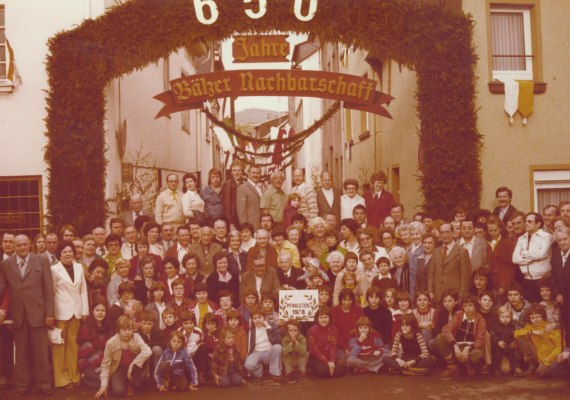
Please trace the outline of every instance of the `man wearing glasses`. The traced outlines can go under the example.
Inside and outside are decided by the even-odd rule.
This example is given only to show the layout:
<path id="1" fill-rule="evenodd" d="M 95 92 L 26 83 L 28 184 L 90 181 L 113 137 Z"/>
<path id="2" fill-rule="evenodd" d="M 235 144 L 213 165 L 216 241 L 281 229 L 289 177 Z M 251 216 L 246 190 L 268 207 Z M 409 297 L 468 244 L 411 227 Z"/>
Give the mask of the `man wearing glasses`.
<path id="1" fill-rule="evenodd" d="M 513 263 L 518 265 L 524 277 L 521 283 L 522 285 L 525 299 L 532 303 L 541 301 L 539 290 L 536 282 L 541 279 L 550 277 L 551 273 L 551 263 L 550 265 L 551 253 L 552 235 L 543 230 L 544 223 L 541 215 L 537 213 L 532 212 L 525 215 L 525 228 L 526 232 L 518 239 L 512 258 Z"/>
<path id="2" fill-rule="evenodd" d="M 182 209 L 181 200 L 182 196 L 182 192 L 178 190 L 179 180 L 177 175 L 173 174 L 169 174 L 166 179 L 167 188 L 157 196 L 155 207 L 155 219 L 158 224 L 170 223 L 173 227 L 174 232 L 178 227 L 184 223 L 185 219 Z"/>

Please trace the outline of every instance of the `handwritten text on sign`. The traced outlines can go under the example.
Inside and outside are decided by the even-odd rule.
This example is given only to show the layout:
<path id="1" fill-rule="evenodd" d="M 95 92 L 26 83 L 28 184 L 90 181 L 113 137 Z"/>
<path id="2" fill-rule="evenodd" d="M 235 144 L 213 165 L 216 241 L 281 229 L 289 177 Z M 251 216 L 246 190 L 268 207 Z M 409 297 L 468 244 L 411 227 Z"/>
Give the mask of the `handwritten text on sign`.
<path id="1" fill-rule="evenodd" d="M 314 321 L 315 315 L 319 308 L 318 297 L 318 290 L 281 290 L 279 293 L 279 320 L 286 320 L 295 319 L 301 321 Z"/>

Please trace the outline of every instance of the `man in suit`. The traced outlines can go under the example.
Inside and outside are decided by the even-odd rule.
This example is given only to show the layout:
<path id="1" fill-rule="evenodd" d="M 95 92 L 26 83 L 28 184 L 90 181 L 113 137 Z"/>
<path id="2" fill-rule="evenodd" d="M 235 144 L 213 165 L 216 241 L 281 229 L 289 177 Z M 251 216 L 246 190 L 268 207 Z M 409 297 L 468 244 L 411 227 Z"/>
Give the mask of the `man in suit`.
<path id="1" fill-rule="evenodd" d="M 428 291 L 431 298 L 439 302 L 444 291 L 448 289 L 456 289 L 461 297 L 468 293 L 471 268 L 468 252 L 453 240 L 453 229 L 450 223 L 445 223 L 439 228 L 441 241 L 443 245 L 434 250 L 429 271 L 428 286 Z"/>
<path id="2" fill-rule="evenodd" d="M 553 288 L 557 296 L 556 299 L 562 306 L 561 315 L 564 331 L 566 334 L 566 343 L 570 343 L 570 229 L 565 228 L 555 234 L 559 249 L 553 252 L 551 258 Z"/>
<path id="3" fill-rule="evenodd" d="M 200 262 L 199 272 L 206 276 L 214 271 L 213 256 L 217 253 L 223 251 L 222 247 L 218 244 L 213 242 L 214 232 L 212 228 L 207 226 L 205 226 L 200 229 L 200 242 L 190 246 L 189 252 L 196 254 Z"/>
<path id="4" fill-rule="evenodd" d="M 235 160 L 231 166 L 231 178 L 224 183 L 222 187 L 222 203 L 224 211 L 225 220 L 230 224 L 230 230 L 237 229 L 239 228 L 239 222 L 236 205 L 237 197 L 237 189 L 243 182 L 242 176 L 244 168 L 243 163 L 239 160 Z"/>
<path id="5" fill-rule="evenodd" d="M 5 232 L 2 236 L 2 256 L 0 260 L 6 259 L 12 256 L 15 252 L 14 241 L 15 237 L 14 233 L 10 232 Z"/>
<path id="6" fill-rule="evenodd" d="M 491 251 L 490 245 L 485 240 L 475 236 L 475 226 L 473 218 L 470 216 L 466 216 L 466 218 L 460 222 L 461 238 L 458 243 L 468 251 L 472 270 L 473 271 L 482 267 L 490 267 Z"/>
<path id="7" fill-rule="evenodd" d="M 265 257 L 258 253 L 253 260 L 254 267 L 243 274 L 240 284 L 240 298 L 243 299 L 244 293 L 248 290 L 255 290 L 261 299 L 261 293 L 271 293 L 276 295 L 281 287 L 277 273 L 275 268 L 267 267 L 265 261 Z"/>
<path id="8" fill-rule="evenodd" d="M 143 211 L 143 200 L 140 194 L 134 193 L 130 196 L 129 203 L 129 211 L 123 212 L 119 217 L 125 222 L 125 226 L 134 225 L 134 222 L 138 216 L 147 215 L 149 214 Z"/>
<path id="9" fill-rule="evenodd" d="M 378 228 L 386 216 L 390 215 L 390 211 L 394 202 L 394 198 L 392 194 L 383 188 L 387 182 L 386 174 L 382 171 L 379 171 L 372 174 L 370 181 L 371 183 L 371 190 L 364 195 L 365 205 L 367 213 L 367 223 L 377 228 Z"/>
<path id="10" fill-rule="evenodd" d="M 321 175 L 321 189 L 316 190 L 318 211 L 320 217 L 324 218 L 328 214 L 334 214 L 339 222 L 340 220 L 340 200 L 342 193 L 332 186 L 332 179 L 329 172 L 323 172 Z"/>
<path id="11" fill-rule="evenodd" d="M 48 395 L 52 394 L 50 367 L 48 356 L 48 329 L 54 326 L 54 290 L 50 265 L 47 258 L 30 252 L 31 243 L 29 238 L 24 235 L 18 235 L 15 239 L 16 255 L 1 262 L 0 268 L 6 279 L 9 290 L 10 301 L 9 312 L 13 320 L 13 330 L 16 354 L 15 384 L 18 395 L 26 394 L 31 388 L 33 381 L 43 395 Z"/>
<path id="12" fill-rule="evenodd" d="M 512 198 L 512 190 L 504 186 L 500 187 L 496 190 L 496 198 L 499 205 L 494 209 L 493 214 L 497 215 L 505 225 L 511 218 L 512 214 L 518 210 L 511 204 Z"/>
<path id="13" fill-rule="evenodd" d="M 296 268 L 292 268 L 293 264 L 291 254 L 287 252 L 281 252 L 278 257 L 279 268 L 277 271 L 278 278 L 281 286 L 284 289 L 292 290 L 295 289 L 303 289 L 306 285 L 304 281 L 299 281 L 298 278 L 303 275 L 303 270 Z"/>
<path id="14" fill-rule="evenodd" d="M 256 232 L 259 229 L 261 216 L 260 205 L 262 189 L 259 183 L 261 176 L 261 167 L 257 165 L 253 165 L 249 167 L 248 178 L 245 183 L 244 183 L 237 188 L 236 195 L 236 206 L 238 219 L 240 224 L 248 222 L 252 224 Z"/>

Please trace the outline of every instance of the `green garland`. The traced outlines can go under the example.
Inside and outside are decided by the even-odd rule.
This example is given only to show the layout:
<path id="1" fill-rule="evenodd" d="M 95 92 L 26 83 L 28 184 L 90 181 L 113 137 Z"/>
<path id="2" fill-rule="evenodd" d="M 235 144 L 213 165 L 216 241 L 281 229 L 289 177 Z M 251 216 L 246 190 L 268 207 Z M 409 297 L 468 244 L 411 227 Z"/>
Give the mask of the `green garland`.
<path id="1" fill-rule="evenodd" d="M 218 21 L 212 25 L 203 25 L 197 21 L 192 0 L 132 0 L 109 10 L 105 15 L 93 20 L 87 20 L 75 29 L 59 33 L 49 40 L 47 67 L 49 89 L 47 101 L 46 134 L 48 140 L 45 155 L 49 175 L 47 200 L 48 214 L 53 230 L 72 222 L 82 234 L 104 223 L 106 166 L 104 132 L 105 102 L 105 86 L 113 79 L 145 67 L 174 51 L 200 40 L 213 41 L 227 39 L 233 32 L 250 33 L 277 31 L 315 34 L 323 41 L 340 42 L 363 49 L 382 59 L 392 59 L 417 71 L 418 87 L 416 95 L 421 126 L 419 134 L 422 147 L 425 151 L 423 174 L 419 179 L 424 196 L 424 209 L 438 217 L 448 217 L 452 207 L 461 202 L 469 209 L 479 208 L 481 180 L 479 153 L 482 140 L 476 125 L 474 67 L 477 59 L 471 42 L 473 22 L 469 16 L 451 14 L 442 8 L 423 4 L 419 1 L 385 0 L 337 0 L 319 1 L 316 16 L 309 22 L 298 21 L 293 12 L 293 0 L 275 0 L 268 2 L 267 12 L 262 18 L 254 20 L 246 16 L 243 0 L 215 0 L 219 11 Z"/>

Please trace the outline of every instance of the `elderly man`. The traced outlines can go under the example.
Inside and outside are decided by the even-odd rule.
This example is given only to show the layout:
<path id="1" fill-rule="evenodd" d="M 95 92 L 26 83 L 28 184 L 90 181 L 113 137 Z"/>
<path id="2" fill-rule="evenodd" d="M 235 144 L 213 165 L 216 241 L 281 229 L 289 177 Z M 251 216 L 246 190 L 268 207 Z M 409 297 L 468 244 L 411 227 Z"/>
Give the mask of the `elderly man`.
<path id="1" fill-rule="evenodd" d="M 526 233 L 519 237 L 518 241 L 512 256 L 513 263 L 519 266 L 521 272 L 524 278 L 521 282 L 524 298 L 532 303 L 541 301 L 539 290 L 537 283 L 541 279 L 550 277 L 552 269 L 550 264 L 551 254 L 552 235 L 543 230 L 544 224 L 541 214 L 532 212 L 525 215 L 525 227 Z"/>
<path id="2" fill-rule="evenodd" d="M 176 229 L 172 223 L 164 222 L 160 228 L 161 244 L 167 252 L 172 246 L 173 248 L 176 244 L 176 239 L 175 234 L 177 231 L 177 227 Z"/>
<path id="3" fill-rule="evenodd" d="M 157 196 L 155 206 L 155 221 L 161 225 L 164 223 L 171 223 L 175 229 L 186 221 L 183 213 L 181 201 L 182 197 L 182 192 L 178 190 L 179 182 L 179 177 L 175 174 L 169 174 L 166 178 L 167 188 Z"/>
<path id="4" fill-rule="evenodd" d="M 264 257 L 266 265 L 273 268 L 277 268 L 277 252 L 274 247 L 269 244 L 269 232 L 263 229 L 258 229 L 255 234 L 256 244 L 248 250 L 247 263 L 247 270 L 249 271 L 253 266 L 253 261 L 257 255 L 261 254 Z"/>
<path id="5" fill-rule="evenodd" d="M 281 285 L 283 289 L 291 290 L 298 289 L 303 289 L 306 285 L 304 281 L 299 281 L 298 278 L 303 275 L 303 271 L 298 268 L 293 268 L 292 257 L 288 252 L 281 252 L 278 257 L 279 268 L 277 271 L 278 278 Z"/>
<path id="6" fill-rule="evenodd" d="M 17 390 L 16 398 L 29 392 L 33 382 L 43 395 L 52 395 L 50 367 L 48 356 L 48 328 L 53 327 L 55 313 L 53 283 L 49 260 L 42 256 L 32 253 L 30 239 L 24 235 L 18 235 L 15 239 L 16 255 L 2 261 L 0 268 L 1 272 L 5 277 L 8 285 L 10 301 L 9 312 L 13 320 L 12 326 L 16 353 L 15 386 Z"/>
<path id="7" fill-rule="evenodd" d="M 129 199 L 129 210 L 123 213 L 121 213 L 119 217 L 124 221 L 125 225 L 134 225 L 134 221 L 141 215 L 149 215 L 143 209 L 143 200 L 140 194 L 134 192 Z"/>
<path id="8" fill-rule="evenodd" d="M 217 253 L 223 251 L 221 246 L 213 242 L 214 232 L 212 228 L 205 226 L 200 229 L 200 242 L 190 246 L 189 251 L 197 255 L 200 262 L 200 267 L 199 272 L 205 276 L 208 275 L 214 271 L 213 256 Z"/>
<path id="9" fill-rule="evenodd" d="M 226 223 L 223 219 L 219 219 L 214 222 L 214 237 L 213 242 L 218 244 L 225 250 L 229 249 L 228 248 L 227 232 L 228 232 Z"/>
<path id="10" fill-rule="evenodd" d="M 297 169 L 293 171 L 293 185 L 291 193 L 298 193 L 301 199 L 298 212 L 303 215 L 309 220 L 314 217 L 317 216 L 319 211 L 317 199 L 317 195 L 314 189 L 305 182 L 305 171 L 302 169 Z"/>
<path id="11" fill-rule="evenodd" d="M 450 223 L 446 223 L 441 225 L 439 229 L 442 246 L 435 249 L 433 254 L 429 272 L 428 285 L 428 290 L 431 298 L 439 302 L 444 291 L 448 289 L 456 289 L 461 297 L 468 293 L 471 271 L 471 267 L 469 258 L 469 254 L 466 249 L 462 248 L 459 243 L 453 240 L 453 231 Z"/>
<path id="12" fill-rule="evenodd" d="M 137 254 L 136 249 L 136 242 L 138 238 L 138 232 L 134 226 L 130 225 L 124 229 L 124 238 L 123 243 L 121 249 L 121 253 L 124 259 L 128 261 L 132 258 Z"/>
<path id="13" fill-rule="evenodd" d="M 241 185 L 237 188 L 236 195 L 236 206 L 238 219 L 240 224 L 251 223 L 255 230 L 259 229 L 260 215 L 261 217 L 260 204 L 262 193 L 262 188 L 260 184 L 261 172 L 261 167 L 257 165 L 251 165 L 248 172 L 248 179 Z"/>
<path id="14" fill-rule="evenodd" d="M 319 212 L 319 216 L 324 218 L 328 214 L 333 214 L 337 220 L 340 220 L 340 206 L 342 193 L 340 191 L 333 187 L 333 183 L 332 178 L 329 172 L 323 172 L 321 175 L 321 188 L 316 191 L 317 204 Z"/>
<path id="15" fill-rule="evenodd" d="M 271 215 L 275 223 L 279 223 L 283 222 L 283 215 L 285 207 L 287 204 L 287 195 L 283 192 L 282 187 L 285 178 L 283 173 L 277 169 L 271 176 L 270 180 L 271 184 L 266 191 L 262 194 L 260 202 L 261 215 Z"/>
<path id="16" fill-rule="evenodd" d="M 501 220 L 504 223 L 512 219 L 512 215 L 518 210 L 511 204 L 512 200 L 512 190 L 504 186 L 500 187 L 496 190 L 496 199 L 498 203 L 498 207 L 493 210 L 493 214 L 497 215 Z"/>
<path id="17" fill-rule="evenodd" d="M 276 295 L 281 286 L 278 278 L 276 269 L 271 267 L 267 267 L 264 256 L 261 254 L 257 254 L 253 259 L 253 264 L 252 268 L 243 274 L 240 285 L 240 298 L 243 299 L 245 292 L 249 290 L 255 290 L 261 298 L 262 293 L 271 293 Z"/>
<path id="18" fill-rule="evenodd" d="M 489 261 L 491 258 L 491 249 L 489 244 L 485 240 L 475 236 L 475 225 L 472 216 L 468 216 L 460 222 L 461 235 L 461 239 L 459 240 L 459 244 L 468 251 L 471 263 L 471 267 L 473 271 L 482 267 L 489 267 Z"/>

